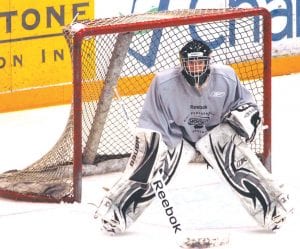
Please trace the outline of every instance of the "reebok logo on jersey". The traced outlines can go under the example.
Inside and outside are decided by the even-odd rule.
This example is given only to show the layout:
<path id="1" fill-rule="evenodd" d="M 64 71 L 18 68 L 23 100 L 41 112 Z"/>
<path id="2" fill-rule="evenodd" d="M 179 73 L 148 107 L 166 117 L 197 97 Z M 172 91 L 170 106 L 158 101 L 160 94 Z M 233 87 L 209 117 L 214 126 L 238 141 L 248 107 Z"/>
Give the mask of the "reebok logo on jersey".
<path id="1" fill-rule="evenodd" d="M 213 91 L 211 94 L 212 97 L 221 97 L 225 96 L 225 92 L 217 91 Z"/>
<path id="2" fill-rule="evenodd" d="M 193 109 L 207 109 L 207 105 L 190 105 L 190 108 Z"/>

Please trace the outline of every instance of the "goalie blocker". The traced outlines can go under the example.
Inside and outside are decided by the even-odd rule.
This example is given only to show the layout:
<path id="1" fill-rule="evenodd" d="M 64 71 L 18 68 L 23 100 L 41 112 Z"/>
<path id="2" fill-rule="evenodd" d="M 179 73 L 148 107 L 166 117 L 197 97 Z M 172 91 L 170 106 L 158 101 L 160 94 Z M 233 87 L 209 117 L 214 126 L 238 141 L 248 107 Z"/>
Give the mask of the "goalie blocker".
<path id="1" fill-rule="evenodd" d="M 222 123 L 197 142 L 196 147 L 208 162 L 214 169 L 225 181 L 237 195 L 248 212 L 257 222 L 260 225 L 268 230 L 275 230 L 280 228 L 285 221 L 289 214 L 293 212 L 293 208 L 290 203 L 289 196 L 284 187 L 284 185 L 277 182 L 260 161 L 255 154 L 230 125 L 226 123 Z"/>

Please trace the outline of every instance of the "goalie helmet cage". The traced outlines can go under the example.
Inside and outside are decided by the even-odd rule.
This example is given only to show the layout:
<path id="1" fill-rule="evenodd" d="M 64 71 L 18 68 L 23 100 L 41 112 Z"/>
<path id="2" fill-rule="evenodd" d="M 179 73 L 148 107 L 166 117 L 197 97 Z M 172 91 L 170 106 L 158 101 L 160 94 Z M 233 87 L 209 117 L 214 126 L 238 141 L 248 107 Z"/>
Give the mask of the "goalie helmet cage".
<path id="1" fill-rule="evenodd" d="M 271 171 L 271 15 L 265 8 L 229 9 L 215 9 L 175 10 L 152 13 L 138 14 L 73 23 L 64 28 L 64 34 L 71 52 L 73 71 L 73 102 L 69 119 L 64 132 L 54 147 L 42 158 L 23 170 L 3 173 L 0 176 L 0 196 L 21 200 L 55 202 L 65 201 L 70 202 L 81 201 L 81 193 L 82 175 L 92 174 L 94 168 L 98 172 L 103 169 L 114 170 L 107 162 L 113 162 L 119 165 L 126 162 L 133 145 L 133 137 L 128 127 L 123 108 L 134 124 L 136 124 L 147 90 L 155 72 L 179 65 L 178 52 L 183 45 L 194 38 L 201 38 L 213 48 L 212 63 L 229 64 L 234 68 L 243 84 L 251 91 L 263 114 L 263 123 L 268 128 L 259 130 L 255 141 L 251 145 L 254 151 L 260 155 L 267 168 Z M 121 101 L 113 95 L 116 87 L 121 97 Z"/>

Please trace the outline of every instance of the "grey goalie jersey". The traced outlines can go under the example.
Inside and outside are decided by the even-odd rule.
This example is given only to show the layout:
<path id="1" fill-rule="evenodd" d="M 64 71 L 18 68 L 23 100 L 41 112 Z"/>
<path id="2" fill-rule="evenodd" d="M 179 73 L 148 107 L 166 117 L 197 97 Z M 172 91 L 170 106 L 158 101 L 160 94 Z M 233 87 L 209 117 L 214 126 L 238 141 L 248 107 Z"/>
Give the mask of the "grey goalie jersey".
<path id="1" fill-rule="evenodd" d="M 182 75 L 180 67 L 168 70 L 157 74 L 153 80 L 147 94 L 140 118 L 138 127 L 150 129 L 161 133 L 163 139 L 169 148 L 173 148 L 183 139 L 188 141 L 194 143 L 202 137 L 210 130 L 222 122 L 224 114 L 234 109 L 241 104 L 251 103 L 256 105 L 252 95 L 240 82 L 234 71 L 230 66 L 222 65 L 210 65 L 210 74 L 207 80 L 199 90 L 189 84 Z"/>

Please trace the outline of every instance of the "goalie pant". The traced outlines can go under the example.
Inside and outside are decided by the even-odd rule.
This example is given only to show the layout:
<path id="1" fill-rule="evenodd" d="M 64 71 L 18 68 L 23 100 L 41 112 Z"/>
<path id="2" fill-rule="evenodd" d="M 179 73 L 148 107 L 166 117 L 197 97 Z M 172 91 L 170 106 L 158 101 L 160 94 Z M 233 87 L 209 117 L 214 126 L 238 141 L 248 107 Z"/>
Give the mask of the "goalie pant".
<path id="1" fill-rule="evenodd" d="M 237 194 L 243 205 L 248 212 L 260 225 L 268 230 L 275 230 L 281 227 L 281 226 L 288 216 L 288 214 L 294 212 L 290 203 L 289 196 L 285 189 L 283 184 L 279 184 L 267 170 L 254 153 L 244 141 L 236 133 L 228 124 L 222 123 L 197 142 L 195 146 L 223 180 L 231 186 L 232 190 Z"/>
<path id="2" fill-rule="evenodd" d="M 101 219 L 101 230 L 112 235 L 126 231 L 130 226 L 152 202 L 156 193 L 162 190 L 160 186 L 169 184 L 179 164 L 185 164 L 191 160 L 194 155 L 194 148 L 185 142 L 183 142 L 174 149 L 168 150 L 161 138 L 161 134 L 145 129 L 137 129 L 133 151 L 122 175 L 107 193 L 100 203 L 95 215 Z M 159 196 L 165 209 L 166 215 L 168 215 L 175 232 L 180 230 L 180 224 L 176 222 L 176 218 L 173 213 L 173 206 L 167 206 L 168 200 L 164 200 L 162 191 L 160 192 Z M 153 188 L 157 188 L 155 192 Z"/>

